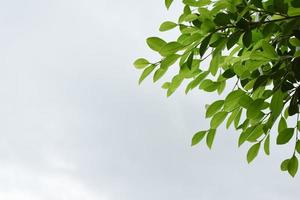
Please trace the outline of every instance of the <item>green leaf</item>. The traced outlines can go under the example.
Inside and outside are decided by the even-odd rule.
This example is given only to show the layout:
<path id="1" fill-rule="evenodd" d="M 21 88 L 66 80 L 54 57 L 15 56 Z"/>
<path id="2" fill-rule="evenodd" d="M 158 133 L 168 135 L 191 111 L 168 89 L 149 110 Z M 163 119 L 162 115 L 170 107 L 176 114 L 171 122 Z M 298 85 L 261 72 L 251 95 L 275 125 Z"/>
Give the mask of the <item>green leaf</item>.
<path id="1" fill-rule="evenodd" d="M 227 48 L 228 50 L 232 48 L 236 43 L 237 45 L 237 41 L 238 42 L 240 37 L 242 33 L 241 31 L 239 31 L 232 33 L 229 37 L 227 43 Z"/>
<path id="2" fill-rule="evenodd" d="M 165 21 L 167 22 L 163 22 L 160 26 L 159 30 L 163 32 L 163 31 L 167 31 L 172 29 L 176 27 L 178 25 L 176 23 L 169 21 Z"/>
<path id="3" fill-rule="evenodd" d="M 150 64 L 149 61 L 144 58 L 141 58 L 137 59 L 134 63 L 135 68 L 140 69 L 142 69 L 146 67 Z"/>
<path id="4" fill-rule="evenodd" d="M 221 109 L 224 103 L 224 100 L 219 100 L 217 101 L 216 101 L 209 106 L 208 107 L 206 111 L 206 118 L 212 117 L 215 113 Z"/>
<path id="5" fill-rule="evenodd" d="M 221 75 L 225 78 L 228 79 L 234 77 L 236 75 L 234 71 L 232 69 L 228 69 Z"/>
<path id="6" fill-rule="evenodd" d="M 246 31 L 243 36 L 243 40 L 242 40 L 244 45 L 246 46 L 244 47 L 249 47 L 251 45 L 252 41 L 252 34 L 251 30 L 247 31 Z"/>
<path id="7" fill-rule="evenodd" d="M 299 108 L 296 95 L 293 95 L 292 100 L 291 98 L 290 103 L 288 108 L 288 112 L 289 116 L 291 116 L 299 112 Z"/>
<path id="8" fill-rule="evenodd" d="M 288 166 L 290 159 L 285 159 L 281 164 L 281 165 L 280 167 L 282 171 L 287 171 L 288 170 Z"/>
<path id="9" fill-rule="evenodd" d="M 296 148 L 297 153 L 300 154 L 300 140 L 297 140 L 295 150 Z"/>
<path id="10" fill-rule="evenodd" d="M 149 47 L 153 50 L 159 52 L 163 46 L 165 46 L 167 43 L 163 40 L 157 37 L 151 37 L 146 40 L 146 41 Z"/>
<path id="11" fill-rule="evenodd" d="M 228 113 L 223 111 L 221 112 L 219 112 L 215 114 L 211 120 L 210 125 L 210 126 L 212 129 L 216 129 L 225 119 Z"/>
<path id="12" fill-rule="evenodd" d="M 139 82 L 140 85 L 142 81 L 154 70 L 156 66 L 154 65 L 150 65 L 149 67 L 145 68 L 143 72 L 140 77 Z"/>
<path id="13" fill-rule="evenodd" d="M 228 14 L 220 12 L 220 13 L 217 14 L 214 20 L 214 23 L 217 25 L 222 26 L 226 25 L 230 23 L 230 18 Z"/>
<path id="14" fill-rule="evenodd" d="M 203 83 L 201 83 L 199 88 L 202 89 L 207 92 L 212 92 L 216 90 L 217 90 L 218 86 L 218 83 L 217 82 L 213 82 L 213 81 L 209 79 L 206 79 L 201 82 Z"/>
<path id="15" fill-rule="evenodd" d="M 253 102 L 252 98 L 250 97 L 246 94 L 244 95 L 242 95 L 239 100 L 239 105 L 240 105 L 245 108 L 247 109 Z"/>
<path id="16" fill-rule="evenodd" d="M 293 136 L 294 132 L 294 128 L 287 128 L 283 130 L 278 134 L 276 143 L 279 145 L 285 144 L 288 143 Z"/>
<path id="17" fill-rule="evenodd" d="M 167 69 L 177 61 L 180 56 L 176 54 L 172 54 L 168 56 L 161 62 L 161 68 L 166 69 Z"/>
<path id="18" fill-rule="evenodd" d="M 265 57 L 267 57 L 271 59 L 274 59 L 278 57 L 278 56 L 273 46 L 272 46 L 268 43 L 264 41 L 262 43 L 263 52 Z"/>
<path id="19" fill-rule="evenodd" d="M 288 170 L 289 174 L 293 177 L 296 175 L 298 168 L 298 160 L 296 156 L 294 155 L 289 161 L 288 166 Z"/>
<path id="20" fill-rule="evenodd" d="M 226 124 L 226 128 L 228 129 L 234 120 L 237 116 L 239 112 L 239 110 L 237 109 L 233 111 L 229 117 Z"/>
<path id="21" fill-rule="evenodd" d="M 251 127 L 250 127 L 245 130 L 240 134 L 238 142 L 238 147 L 240 147 L 246 140 L 247 142 L 247 139 L 252 132 L 256 127 L 257 126 L 253 126 Z"/>
<path id="22" fill-rule="evenodd" d="M 249 163 L 253 161 L 256 157 L 258 154 L 260 147 L 260 143 L 258 143 L 254 144 L 248 151 L 247 156 L 247 162 Z"/>
<path id="23" fill-rule="evenodd" d="M 199 143 L 205 136 L 207 132 L 208 131 L 200 131 L 198 132 L 194 135 L 192 139 L 192 143 L 191 146 L 193 146 Z"/>
<path id="24" fill-rule="evenodd" d="M 278 125 L 278 132 L 280 132 L 287 128 L 287 123 L 284 117 L 281 117 L 281 118 Z"/>
<path id="25" fill-rule="evenodd" d="M 210 150 L 212 147 L 215 136 L 216 132 L 216 129 L 210 129 L 207 135 L 206 139 L 206 143 Z"/>
<path id="26" fill-rule="evenodd" d="M 264 150 L 266 154 L 266 155 L 270 155 L 270 135 L 268 135 L 265 140 L 264 143 Z"/>
<path id="27" fill-rule="evenodd" d="M 262 112 L 260 110 L 262 107 L 264 103 L 264 100 L 262 99 L 256 99 L 256 100 L 252 102 L 249 106 L 247 110 L 247 118 L 252 119 L 254 119 L 258 117 Z"/>
<path id="28" fill-rule="evenodd" d="M 173 2 L 173 0 L 165 0 L 165 5 L 168 10 Z"/>
<path id="29" fill-rule="evenodd" d="M 173 54 L 175 54 L 175 53 L 183 48 L 183 45 L 177 42 L 172 42 L 168 43 L 161 48 L 159 52 L 161 55 L 166 56 Z"/>
<path id="30" fill-rule="evenodd" d="M 229 112 L 238 107 L 239 105 L 239 98 L 245 93 L 241 90 L 236 90 L 229 93 L 225 99 L 224 106 L 224 110 Z"/>
<path id="31" fill-rule="evenodd" d="M 298 0 L 292 0 L 291 3 L 292 6 L 296 8 L 300 8 L 300 1 Z"/>
<path id="32" fill-rule="evenodd" d="M 201 43 L 199 51 L 201 57 L 204 55 L 208 47 L 209 41 L 210 43 L 211 35 L 210 33 L 209 35 L 205 37 Z"/>
<path id="33" fill-rule="evenodd" d="M 156 71 L 154 74 L 153 78 L 153 82 L 156 82 L 157 81 L 166 73 L 167 69 L 161 68 L 160 68 L 157 70 Z"/>
<path id="34" fill-rule="evenodd" d="M 283 108 L 283 92 L 282 94 L 281 90 L 277 90 L 274 94 L 271 101 L 270 108 L 270 109 L 274 116 L 278 116 L 281 112 Z"/>

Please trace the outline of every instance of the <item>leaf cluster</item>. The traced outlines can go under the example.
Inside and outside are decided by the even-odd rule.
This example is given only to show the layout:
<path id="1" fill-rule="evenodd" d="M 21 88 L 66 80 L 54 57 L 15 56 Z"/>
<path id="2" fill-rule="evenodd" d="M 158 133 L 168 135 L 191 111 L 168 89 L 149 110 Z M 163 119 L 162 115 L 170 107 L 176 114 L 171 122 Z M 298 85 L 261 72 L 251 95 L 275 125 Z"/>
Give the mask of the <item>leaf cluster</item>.
<path id="1" fill-rule="evenodd" d="M 287 171 L 292 177 L 296 174 L 298 167 L 298 161 L 297 157 L 300 152 L 299 127 L 300 81 L 300 0 L 268 0 L 264 1 L 254 0 L 181 0 L 184 6 L 183 11 L 176 22 L 167 21 L 162 23 L 158 30 L 167 31 L 178 28 L 180 33 L 176 40 L 167 42 L 157 37 L 151 37 L 147 39 L 147 45 L 162 57 L 159 61 L 151 62 L 144 58 L 137 59 L 134 64 L 137 69 L 143 70 L 139 82 L 141 82 L 152 73 L 154 83 L 162 78 L 173 65 L 178 66 L 178 71 L 170 81 L 163 83 L 162 88 L 167 91 L 167 96 L 172 95 L 183 82 L 188 82 L 185 91 L 187 93 L 195 89 L 221 94 L 224 90 L 228 81 L 235 81 L 235 86 L 224 98 L 211 103 L 207 108 L 206 117 L 210 119 L 210 128 L 196 133 L 192 139 L 192 145 L 196 145 L 206 137 L 207 147 L 211 148 L 218 128 L 222 123 L 226 123 L 226 128 L 233 126 L 240 134 L 238 142 L 238 147 L 248 142 L 250 146 L 247 155 L 247 161 L 252 163 L 262 147 L 266 155 L 270 155 L 270 140 L 272 136 L 276 137 L 276 145 L 285 145 L 294 141 L 294 148 L 290 157 L 282 162 L 280 170 Z M 169 9 L 174 0 L 165 0 L 165 5 Z M 289 125 L 286 121 L 296 121 L 296 125 Z M 205 60 L 209 60 L 209 66 L 205 65 Z"/>

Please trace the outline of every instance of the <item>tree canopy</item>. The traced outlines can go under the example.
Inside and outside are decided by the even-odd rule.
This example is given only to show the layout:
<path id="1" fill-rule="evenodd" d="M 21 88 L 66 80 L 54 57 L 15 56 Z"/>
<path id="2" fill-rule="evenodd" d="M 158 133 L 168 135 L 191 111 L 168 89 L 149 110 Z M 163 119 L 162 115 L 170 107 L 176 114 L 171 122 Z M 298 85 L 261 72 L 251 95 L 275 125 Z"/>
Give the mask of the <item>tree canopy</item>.
<path id="1" fill-rule="evenodd" d="M 227 128 L 233 126 L 240 134 L 238 141 L 238 147 L 249 142 L 250 146 L 247 155 L 248 164 L 253 161 L 261 149 L 266 155 L 270 155 L 270 137 L 276 137 L 276 145 L 292 145 L 290 157 L 283 161 L 280 167 L 282 171 L 287 171 L 292 177 L 296 175 L 298 167 L 298 158 L 300 151 L 300 139 L 299 134 L 300 126 L 299 115 L 300 91 L 300 0 L 182 0 L 183 5 L 183 11 L 176 22 L 168 21 L 163 22 L 159 27 L 159 31 L 168 31 L 175 28 L 179 29 L 180 33 L 175 41 L 166 41 L 158 37 L 149 37 L 146 42 L 150 48 L 161 56 L 160 60 L 152 62 L 144 58 L 137 59 L 133 65 L 138 69 L 143 70 L 139 80 L 139 84 L 152 73 L 154 83 L 163 77 L 171 66 L 178 66 L 178 71 L 169 82 L 165 82 L 161 87 L 167 91 L 167 96 L 171 96 L 184 81 L 188 81 L 185 91 L 186 93 L 197 88 L 206 92 L 216 92 L 220 94 L 225 90 L 227 81 L 235 81 L 234 87 L 224 98 L 217 100 L 206 107 L 206 118 L 210 118 L 210 129 L 197 132 L 193 137 L 191 143 L 193 147 L 205 138 L 207 146 L 211 149 L 218 127 L 224 122 Z M 174 0 L 165 0 L 165 6 L 169 9 Z M 208 65 L 203 64 L 205 60 L 209 61 Z"/>

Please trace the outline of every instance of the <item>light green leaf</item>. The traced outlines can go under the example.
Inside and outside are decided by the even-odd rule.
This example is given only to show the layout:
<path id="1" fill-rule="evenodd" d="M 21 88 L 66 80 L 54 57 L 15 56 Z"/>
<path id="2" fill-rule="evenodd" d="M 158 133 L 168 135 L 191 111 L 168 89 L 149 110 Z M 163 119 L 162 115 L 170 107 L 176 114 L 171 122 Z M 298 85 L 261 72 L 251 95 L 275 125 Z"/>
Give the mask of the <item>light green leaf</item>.
<path id="1" fill-rule="evenodd" d="M 138 59 L 134 62 L 134 66 L 138 69 L 142 69 L 146 67 L 150 64 L 149 61 L 144 58 L 140 58 Z"/>
<path id="2" fill-rule="evenodd" d="M 201 89 L 202 89 L 207 92 L 212 92 L 216 90 L 217 90 L 218 86 L 218 83 L 213 81 L 209 79 L 205 79 L 207 80 L 203 80 L 199 87 Z"/>
<path id="3" fill-rule="evenodd" d="M 256 157 L 258 154 L 260 147 L 260 143 L 258 143 L 254 144 L 248 151 L 247 156 L 247 162 L 249 163 L 253 161 Z"/>
<path id="4" fill-rule="evenodd" d="M 245 93 L 241 90 L 235 90 L 228 94 L 226 98 L 225 99 L 224 106 L 224 110 L 230 112 L 234 109 L 238 107 L 239 105 L 239 98 Z"/>
<path id="5" fill-rule="evenodd" d="M 212 147 L 215 136 L 216 132 L 216 129 L 210 129 L 207 135 L 206 139 L 206 143 L 210 150 Z"/>
<path id="6" fill-rule="evenodd" d="M 199 143 L 205 136 L 207 132 L 208 131 L 200 131 L 198 132 L 193 136 L 191 146 L 193 146 Z"/>
<path id="7" fill-rule="evenodd" d="M 167 22 L 163 22 L 160 26 L 159 30 L 163 32 L 163 31 L 167 31 L 172 29 L 176 27 L 178 25 L 176 23 L 169 21 L 165 21 Z"/>
<path id="8" fill-rule="evenodd" d="M 165 0 L 165 5 L 168 10 L 173 2 L 173 0 Z"/>
<path id="9" fill-rule="evenodd" d="M 272 46 L 268 43 L 264 41 L 262 43 L 263 52 L 264 56 L 269 58 L 272 59 L 276 59 L 278 56 L 273 46 Z"/>
<path id="10" fill-rule="evenodd" d="M 157 37 L 151 37 L 146 40 L 146 41 L 149 47 L 153 50 L 159 52 L 163 46 L 165 46 L 167 43 L 163 40 Z"/>
<path id="11" fill-rule="evenodd" d="M 215 114 L 211 120 L 210 125 L 210 126 L 212 129 L 216 129 L 225 119 L 228 113 L 223 111 L 221 112 L 219 112 Z"/>
<path id="12" fill-rule="evenodd" d="M 215 113 L 221 109 L 224 103 L 224 100 L 220 100 L 216 101 L 209 106 L 206 111 L 206 118 L 212 117 Z"/>
<path id="13" fill-rule="evenodd" d="M 177 61 L 180 56 L 176 54 L 172 54 L 168 56 L 161 62 L 161 68 L 166 69 L 167 69 Z"/>
<path id="14" fill-rule="evenodd" d="M 156 66 L 154 65 L 150 65 L 149 67 L 145 68 L 143 72 L 140 77 L 139 82 L 140 85 L 142 81 L 154 70 Z"/>
<path id="15" fill-rule="evenodd" d="M 164 56 L 168 56 L 169 55 L 174 54 L 178 51 L 182 49 L 184 46 L 181 44 L 177 42 L 172 42 L 168 43 L 162 47 L 159 51 L 160 54 Z"/>

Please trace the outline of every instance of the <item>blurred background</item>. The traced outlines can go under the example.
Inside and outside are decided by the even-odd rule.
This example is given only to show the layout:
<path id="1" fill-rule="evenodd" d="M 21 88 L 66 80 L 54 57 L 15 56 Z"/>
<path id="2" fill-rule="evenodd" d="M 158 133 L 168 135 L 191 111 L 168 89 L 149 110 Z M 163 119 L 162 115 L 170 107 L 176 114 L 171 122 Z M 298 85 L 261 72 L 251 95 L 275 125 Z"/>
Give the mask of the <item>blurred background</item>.
<path id="1" fill-rule="evenodd" d="M 159 36 L 170 40 L 176 38 L 176 31 L 161 34 L 157 31 L 160 23 L 166 20 L 176 20 L 182 9 L 181 1 L 177 0 L 168 12 L 165 8 L 163 0 L 144 1 L 132 0 L 121 1 L 97 0 L 12 0 L 8 1 L 0 0 L 0 199 L 11 200 L 142 200 L 183 200 L 213 200 L 224 199 L 233 200 L 298 199 L 300 192 L 299 187 L 300 183 L 299 174 L 293 179 L 286 173 L 280 172 L 280 162 L 292 154 L 291 148 L 274 146 L 274 131 L 270 157 L 263 156 L 263 151 L 250 166 L 246 161 L 247 145 L 237 149 L 238 132 L 221 127 L 217 133 L 213 148 L 210 152 L 204 144 L 191 148 L 190 142 L 194 132 L 209 128 L 209 121 L 204 119 L 205 105 L 221 97 L 196 90 L 185 96 L 183 87 L 168 99 L 160 86 L 172 76 L 172 71 L 163 80 L 153 85 L 150 77 L 139 87 L 138 80 L 140 72 L 131 65 L 137 57 L 145 57 L 154 61 L 160 58 L 146 46 L 145 39 L 151 36 Z"/>

